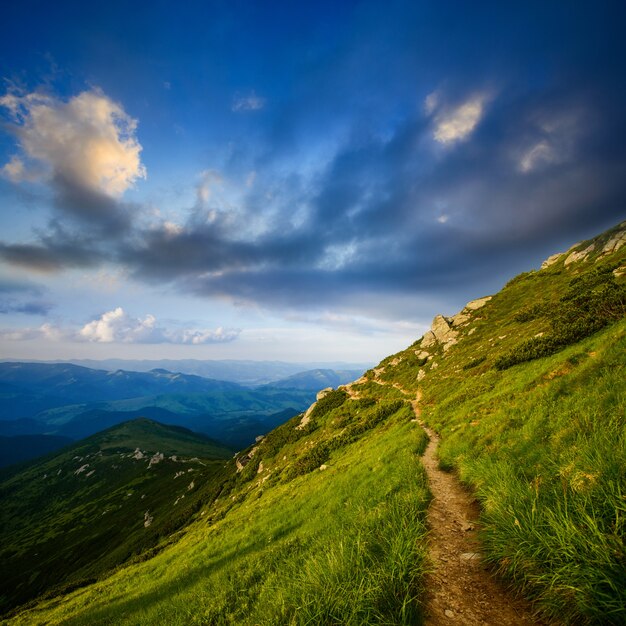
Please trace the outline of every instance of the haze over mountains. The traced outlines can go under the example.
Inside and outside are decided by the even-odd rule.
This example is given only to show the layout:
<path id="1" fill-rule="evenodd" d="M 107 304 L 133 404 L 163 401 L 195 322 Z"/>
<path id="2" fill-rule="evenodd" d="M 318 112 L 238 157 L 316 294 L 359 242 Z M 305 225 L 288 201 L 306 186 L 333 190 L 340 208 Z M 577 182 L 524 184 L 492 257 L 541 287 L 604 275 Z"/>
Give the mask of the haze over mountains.
<path id="1" fill-rule="evenodd" d="M 164 369 L 169 371 L 200 376 L 206 378 L 235 382 L 247 386 L 255 386 L 272 383 L 302 372 L 318 369 L 366 371 L 374 362 L 364 363 L 332 362 L 296 362 L 249 360 L 215 360 L 181 359 L 138 360 L 124 359 L 104 359 L 100 360 L 86 359 L 71 359 L 65 362 L 93 369 L 102 369 L 110 371 L 122 370 L 140 372 L 148 372 L 155 369 Z"/>
<path id="2" fill-rule="evenodd" d="M 145 372 L 97 370 L 67 363 L 55 364 L 0 362 L 0 436 L 9 437 L 38 435 L 38 439 L 16 439 L 6 441 L 6 446 L 15 446 L 16 456 L 4 456 L 1 465 L 7 465 L 13 458 L 26 459 L 30 448 L 34 457 L 38 450 L 51 450 L 64 444 L 69 439 L 76 440 L 127 420 L 139 417 L 149 417 L 168 424 L 186 426 L 207 434 L 236 448 L 247 445 L 258 435 L 262 434 L 308 406 L 319 389 L 348 382 L 358 377 L 363 370 L 308 370 L 271 384 L 250 388 L 237 383 L 172 372 L 159 368 Z M 263 372 L 263 365 L 249 363 L 248 371 Z"/>

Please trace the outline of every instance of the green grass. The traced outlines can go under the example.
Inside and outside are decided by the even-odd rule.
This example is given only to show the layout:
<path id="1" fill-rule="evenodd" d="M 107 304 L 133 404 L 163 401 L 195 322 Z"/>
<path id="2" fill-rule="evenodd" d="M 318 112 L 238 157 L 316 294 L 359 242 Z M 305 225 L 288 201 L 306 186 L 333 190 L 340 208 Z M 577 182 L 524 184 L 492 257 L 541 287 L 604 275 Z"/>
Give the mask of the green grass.
<path id="1" fill-rule="evenodd" d="M 411 415 L 402 402 L 391 406 L 374 402 L 346 401 L 317 416 L 317 427 L 294 440 L 286 436 L 280 449 L 272 435 L 258 445 L 253 460 L 258 458 L 257 469 L 249 475 L 237 474 L 216 502 L 203 508 L 177 540 L 148 561 L 125 567 L 110 577 L 58 599 L 49 600 L 15 618 L 12 623 L 115 624 L 159 623 L 176 624 L 413 624 L 421 621 L 422 577 L 425 565 L 425 511 L 429 497 L 419 456 L 426 446 L 425 434 L 410 421 Z M 314 469 L 294 477 L 292 469 L 313 448 L 327 444 L 326 470 Z M 351 414 L 355 424 L 368 424 L 354 440 L 337 443 L 336 438 L 349 427 Z"/>

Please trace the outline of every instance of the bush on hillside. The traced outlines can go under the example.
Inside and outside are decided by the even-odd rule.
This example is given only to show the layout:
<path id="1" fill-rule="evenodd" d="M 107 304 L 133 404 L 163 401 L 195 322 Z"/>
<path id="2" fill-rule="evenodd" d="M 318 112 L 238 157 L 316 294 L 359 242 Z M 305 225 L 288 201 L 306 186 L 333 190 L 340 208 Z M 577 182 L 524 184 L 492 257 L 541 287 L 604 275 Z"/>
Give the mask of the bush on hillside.
<path id="1" fill-rule="evenodd" d="M 571 280 L 567 291 L 554 308 L 552 317 L 550 321 L 551 331 L 546 335 L 525 340 L 506 353 L 495 360 L 495 367 L 500 371 L 517 364 L 553 354 L 564 347 L 587 337 L 626 315 L 626 286 L 617 284 L 611 266 L 596 268 Z"/>

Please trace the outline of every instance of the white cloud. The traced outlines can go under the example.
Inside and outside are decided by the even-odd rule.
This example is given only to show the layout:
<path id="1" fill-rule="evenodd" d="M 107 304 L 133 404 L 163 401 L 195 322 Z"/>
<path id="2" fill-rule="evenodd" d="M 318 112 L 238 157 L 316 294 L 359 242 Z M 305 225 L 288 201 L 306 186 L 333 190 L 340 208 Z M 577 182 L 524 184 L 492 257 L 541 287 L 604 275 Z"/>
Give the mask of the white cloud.
<path id="1" fill-rule="evenodd" d="M 431 115 L 435 110 L 439 104 L 440 96 L 439 91 L 434 91 L 426 96 L 424 103 L 424 110 L 427 115 Z"/>
<path id="2" fill-rule="evenodd" d="M 78 330 L 67 329 L 47 323 L 37 328 L 9 329 L 0 331 L 0 338 L 13 341 L 32 340 L 67 341 L 96 343 L 157 344 L 163 343 L 197 345 L 232 342 L 239 337 L 240 330 L 220 327 L 213 329 L 173 329 L 160 326 L 154 316 L 149 314 L 142 318 L 136 318 L 129 315 L 120 306 L 85 324 Z"/>
<path id="3" fill-rule="evenodd" d="M 240 331 L 236 329 L 225 329 L 221 327 L 214 330 L 200 329 L 167 329 L 157 325 L 157 320 L 151 313 L 142 318 L 135 318 L 128 315 L 120 306 L 113 310 L 105 313 L 98 319 L 92 321 L 85 325 L 79 332 L 80 337 L 92 342 L 105 343 L 115 342 L 120 343 L 166 343 L 198 345 L 212 343 L 228 342 L 236 339 Z"/>
<path id="4" fill-rule="evenodd" d="M 521 172 L 526 173 L 533 171 L 542 165 L 546 165 L 554 162 L 557 160 L 557 156 L 552 146 L 545 140 L 541 140 L 522 154 L 518 164 L 518 168 Z"/>
<path id="5" fill-rule="evenodd" d="M 448 144 L 462 140 L 470 135 L 483 117 L 486 99 L 484 95 L 480 95 L 473 97 L 455 108 L 446 110 L 435 117 L 435 126 L 433 134 L 433 138 L 438 142 L 444 144 Z M 433 107 L 438 103 L 434 102 Z"/>
<path id="6" fill-rule="evenodd" d="M 200 180 L 196 188 L 197 206 L 204 206 L 212 196 L 214 188 L 223 184 L 223 178 L 220 173 L 214 170 L 205 170 L 200 173 Z"/>
<path id="7" fill-rule="evenodd" d="M 231 110 L 239 112 L 242 111 L 254 111 L 262 109 L 266 103 L 266 99 L 257 95 L 253 90 L 249 95 L 244 96 L 237 94 L 233 99 Z"/>
<path id="8" fill-rule="evenodd" d="M 146 171 L 140 160 L 141 147 L 135 136 L 137 121 L 126 114 L 122 107 L 99 90 L 90 90 L 70 98 L 67 102 L 38 93 L 19 95 L 12 92 L 0 98 L 0 106 L 7 108 L 13 119 L 13 129 L 23 154 L 14 156 L 2 169 L 2 174 L 15 182 L 45 177 L 59 177 L 76 185 L 112 196 L 119 196 L 139 178 L 145 178 Z"/>

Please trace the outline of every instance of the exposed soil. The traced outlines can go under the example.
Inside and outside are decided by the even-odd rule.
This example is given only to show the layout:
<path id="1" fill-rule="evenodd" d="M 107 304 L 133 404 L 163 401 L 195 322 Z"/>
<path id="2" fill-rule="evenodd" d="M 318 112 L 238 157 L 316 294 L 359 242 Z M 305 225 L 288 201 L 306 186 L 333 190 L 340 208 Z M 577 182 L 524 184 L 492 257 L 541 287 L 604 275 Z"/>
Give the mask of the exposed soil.
<path id="1" fill-rule="evenodd" d="M 437 451 L 439 437 L 420 421 L 419 392 L 417 397 L 412 403 L 417 420 L 431 438 L 423 457 L 423 461 L 433 498 L 428 511 L 428 522 L 430 530 L 430 557 L 433 569 L 425 581 L 427 591 L 426 626 L 450 625 L 456 623 L 465 626 L 523 626 L 543 623 L 534 616 L 528 603 L 517 597 L 493 576 L 482 562 L 477 534 L 478 527 L 479 509 L 477 502 L 462 486 L 454 475 L 440 470 L 438 466 Z"/>

